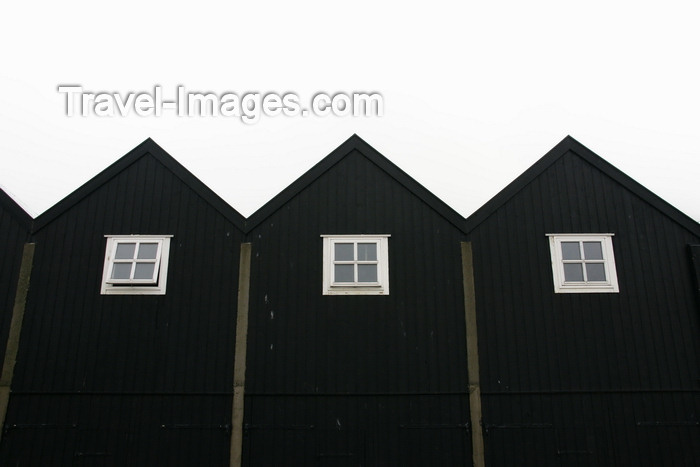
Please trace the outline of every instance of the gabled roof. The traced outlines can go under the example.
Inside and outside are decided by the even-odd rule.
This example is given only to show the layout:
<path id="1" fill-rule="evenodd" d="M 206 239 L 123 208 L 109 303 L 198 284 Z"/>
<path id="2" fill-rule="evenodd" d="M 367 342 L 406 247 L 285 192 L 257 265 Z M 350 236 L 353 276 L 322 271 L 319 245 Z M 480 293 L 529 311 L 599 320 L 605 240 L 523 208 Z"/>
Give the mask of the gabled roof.
<path id="1" fill-rule="evenodd" d="M 351 153 L 356 151 L 382 170 L 429 206 L 461 231 L 464 231 L 464 220 L 462 216 L 381 154 L 356 134 L 353 134 L 350 138 L 268 202 L 249 217 L 246 222 L 246 233 L 250 231 L 283 206 L 304 189 L 310 185 Z"/>
<path id="2" fill-rule="evenodd" d="M 470 216 L 466 220 L 465 232 L 471 232 L 491 215 L 553 164 L 569 152 L 573 153 L 598 169 L 612 179 L 695 235 L 700 236 L 700 224 L 677 209 L 612 165 L 570 136 L 567 136 L 558 144 L 522 174 Z"/>
<path id="3" fill-rule="evenodd" d="M 20 225 L 28 231 L 31 227 L 32 221 L 32 217 L 11 197 L 0 187 L 0 205 L 14 217 Z"/>
<path id="4" fill-rule="evenodd" d="M 128 153 L 35 219 L 33 232 L 35 233 L 57 218 L 133 164 L 145 156 L 150 155 L 163 165 L 226 218 L 242 231 L 244 226 L 244 217 L 240 214 L 152 140 L 148 138 Z"/>

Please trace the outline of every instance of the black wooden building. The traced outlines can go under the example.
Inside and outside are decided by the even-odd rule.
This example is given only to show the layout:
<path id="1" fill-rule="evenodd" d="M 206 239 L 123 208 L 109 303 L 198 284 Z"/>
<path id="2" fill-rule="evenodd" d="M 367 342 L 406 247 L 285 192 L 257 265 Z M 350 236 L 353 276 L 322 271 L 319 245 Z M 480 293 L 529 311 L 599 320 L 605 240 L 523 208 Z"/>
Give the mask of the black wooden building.
<path id="1" fill-rule="evenodd" d="M 0 192 L 2 240 L 2 351 L 7 353 L 2 370 L 0 465 L 56 465 L 439 466 L 700 465 L 700 294 L 700 226 L 569 137 L 466 220 L 358 137 L 353 136 L 246 220 L 152 141 L 146 141 L 34 221 Z"/>
<path id="2" fill-rule="evenodd" d="M 470 461 L 469 412 L 460 250 L 463 218 L 357 137 L 350 139 L 253 215 L 248 222 L 252 254 L 250 311 L 246 387 L 244 455 L 248 465 L 464 465 Z M 331 266 L 326 241 L 337 246 L 357 245 L 357 260 L 363 245 L 376 245 L 378 262 L 388 259 L 387 284 L 355 287 L 335 294 L 332 285 L 324 284 L 324 266 Z M 384 246 L 388 247 L 387 258 L 380 257 Z"/>
<path id="3" fill-rule="evenodd" d="M 699 244 L 700 226 L 570 137 L 565 139 L 511 184 L 466 220 L 466 228 L 474 253 L 483 421 L 487 465 L 576 466 L 700 466 L 700 317 L 689 245 Z M 558 238 L 570 245 L 581 240 L 595 242 L 602 237 L 611 243 L 613 262 L 606 273 L 617 278 L 617 291 L 603 287 L 590 294 L 585 286 L 554 292 L 552 244 Z"/>
<path id="4" fill-rule="evenodd" d="M 0 465 L 223 465 L 228 463 L 237 303 L 238 259 L 242 237 L 243 218 L 149 139 L 35 220 L 31 240 L 35 245 L 32 273 L 0 452 Z M 101 294 L 106 241 L 124 235 L 136 242 L 145 238 L 169 239 L 169 260 L 166 294 Z"/>

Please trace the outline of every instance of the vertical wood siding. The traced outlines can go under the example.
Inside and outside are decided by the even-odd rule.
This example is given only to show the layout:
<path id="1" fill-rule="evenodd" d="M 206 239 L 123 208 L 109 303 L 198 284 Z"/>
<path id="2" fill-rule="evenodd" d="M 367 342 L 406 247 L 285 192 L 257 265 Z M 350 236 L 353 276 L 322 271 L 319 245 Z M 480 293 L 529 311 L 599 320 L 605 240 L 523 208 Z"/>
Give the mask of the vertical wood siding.
<path id="1" fill-rule="evenodd" d="M 648 419 L 685 424 L 686 435 L 699 432 L 689 423 L 700 418 L 697 395 L 700 388 L 700 346 L 697 338 L 700 327 L 686 245 L 698 242 L 698 238 L 573 153 L 568 153 L 515 195 L 469 235 L 474 247 L 484 421 L 486 425 L 550 423 L 550 430 L 594 430 L 628 391 L 657 413 Z M 608 233 L 612 233 L 620 292 L 615 294 L 554 294 L 547 233 Z M 486 440 L 488 465 L 517 465 L 516 452 L 525 449 L 533 458 L 553 455 L 553 444 L 539 444 L 552 439 L 550 431 L 524 428 L 520 432 L 492 430 Z M 607 429 L 610 444 L 628 435 L 637 441 L 615 445 L 618 463 L 558 461 L 564 465 L 692 465 L 666 460 L 658 464 L 650 464 L 643 445 L 652 440 L 639 432 L 664 431 L 649 424 L 643 431 L 634 424 L 641 419 L 620 410 Z M 548 413 L 549 406 L 529 406 L 540 397 L 551 397 L 559 412 Z M 520 411 L 520 416 L 504 416 L 504 407 Z M 560 465 L 543 461 L 526 465 Z M 520 401 L 518 394 L 533 394 Z M 572 394 L 564 396 L 548 396 L 555 393 Z M 688 448 L 680 455 L 690 456 Z M 567 399 L 571 405 L 557 401 Z"/>
<path id="2" fill-rule="evenodd" d="M 7 442 L 0 453 L 1 465 L 58 466 L 228 466 L 228 445 L 230 425 L 230 397 L 222 395 L 161 394 L 21 394 L 13 396 L 8 415 L 13 421 L 5 426 Z"/>
<path id="3" fill-rule="evenodd" d="M 79 431 L 93 429 L 106 434 L 117 432 L 129 437 L 129 465 L 158 465 L 146 456 L 168 439 L 174 454 L 179 448 L 191 450 L 190 454 L 166 465 L 215 465 L 214 459 L 227 456 L 229 436 L 223 428 L 219 436 L 197 444 L 202 435 L 192 427 L 230 424 L 231 396 L 235 340 L 238 258 L 243 233 L 153 157 L 146 154 L 34 235 L 36 246 L 35 263 L 19 352 L 8 423 L 14 427 L 3 440 L 1 465 L 9 465 L 23 459 L 12 457 L 26 451 L 32 438 L 21 427 L 27 424 L 41 426 L 75 424 Z M 111 296 L 99 295 L 105 251 L 105 234 L 172 234 L 166 296 Z M 50 456 L 60 452 L 69 457 L 103 447 L 91 446 L 90 436 L 82 441 L 63 431 L 54 443 L 31 447 L 32 456 Z M 64 399 L 71 405 L 70 413 L 54 408 L 33 415 L 26 410 L 33 405 L 62 404 Z M 163 438 L 161 425 L 183 425 L 184 429 Z M 122 447 L 110 439 L 108 451 L 116 456 Z M 197 434 L 186 446 L 174 442 L 186 438 L 185 432 Z M 50 437 L 60 434 L 41 432 Z"/>
<path id="4" fill-rule="evenodd" d="M 570 150 L 535 178 L 465 235 L 456 221 L 409 186 L 355 141 L 356 149 L 344 157 L 327 159 L 326 172 L 279 204 L 270 204 L 246 234 L 229 218 L 153 156 L 139 157 L 66 211 L 39 226 L 32 236 L 36 251 L 10 403 L 0 449 L 0 465 L 227 465 L 229 457 L 240 243 L 250 241 L 252 250 L 243 444 L 243 465 L 387 466 L 470 465 L 472 459 L 460 241 L 472 243 L 477 312 L 484 442 L 487 466 L 700 466 L 697 438 L 700 428 L 700 311 L 697 278 L 698 236 Z M 389 296 L 322 296 L 322 234 L 389 234 Z M 100 296 L 106 234 L 172 235 L 166 296 Z M 620 292 L 612 294 L 554 294 L 548 233 L 612 233 Z M 2 256 L 0 263 L 0 338 L 6 338 L 21 253 L 29 227 L 0 204 Z"/>
<path id="5" fill-rule="evenodd" d="M 288 395 L 250 396 L 245 410 L 251 421 L 246 426 L 243 449 L 246 465 L 255 466 L 317 465 L 330 466 L 435 466 L 471 465 L 471 453 L 469 425 L 463 414 L 468 412 L 468 396 L 464 395 L 324 395 L 310 396 Z"/>
<path id="6" fill-rule="evenodd" d="M 454 411 L 443 423 L 468 423 L 467 382 L 463 301 L 461 288 L 460 231 L 356 150 L 294 197 L 250 232 L 253 251 L 246 397 L 254 410 L 246 410 L 246 426 L 266 425 L 273 431 L 277 425 L 294 424 L 292 416 L 273 417 L 260 411 L 256 402 L 260 396 L 284 413 L 303 403 L 312 416 L 308 423 L 317 426 L 321 418 L 353 409 L 357 404 L 367 404 L 368 414 L 378 409 L 376 397 L 389 397 L 392 404 L 402 404 L 403 397 L 412 398 L 417 424 L 441 424 L 441 416 L 433 412 L 445 397 Z M 322 234 L 389 234 L 390 296 L 322 296 Z M 351 417 L 344 429 L 386 438 L 381 448 L 389 452 L 419 450 L 410 436 L 396 436 L 371 425 L 370 417 Z M 251 433 L 252 443 L 246 452 L 248 465 L 263 465 L 269 450 L 262 434 Z M 469 435 L 464 429 L 449 450 L 470 459 Z M 312 445 L 305 451 L 299 446 L 288 465 L 305 465 L 303 459 L 316 454 Z M 400 425 L 401 410 L 385 413 L 384 424 Z M 362 465 L 388 465 L 371 453 Z M 424 465 L 418 456 L 400 465 Z"/>

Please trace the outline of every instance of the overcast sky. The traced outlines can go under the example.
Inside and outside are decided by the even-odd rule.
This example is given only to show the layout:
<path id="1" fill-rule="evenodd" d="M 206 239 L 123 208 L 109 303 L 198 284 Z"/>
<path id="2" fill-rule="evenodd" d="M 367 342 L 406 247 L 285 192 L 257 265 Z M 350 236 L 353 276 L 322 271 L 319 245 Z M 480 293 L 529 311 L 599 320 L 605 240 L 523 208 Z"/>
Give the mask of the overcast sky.
<path id="1" fill-rule="evenodd" d="M 123 1 L 107 8 L 92 2 L 13 2 L 3 6 L 0 22 L 0 186 L 36 217 L 150 136 L 157 143 L 246 217 L 355 133 L 463 215 L 468 216 L 566 136 L 573 137 L 691 217 L 700 222 L 700 28 L 694 2 L 476 2 L 411 4 L 370 2 L 250 2 L 232 4 Z M 80 85 L 87 91 L 122 93 L 150 91 L 158 84 L 171 96 L 180 84 L 190 91 L 221 93 L 297 93 L 303 106 L 315 93 L 378 92 L 384 97 L 383 117 L 263 117 L 253 126 L 232 117 L 177 117 L 173 112 L 157 116 L 68 117 L 58 85 Z"/>

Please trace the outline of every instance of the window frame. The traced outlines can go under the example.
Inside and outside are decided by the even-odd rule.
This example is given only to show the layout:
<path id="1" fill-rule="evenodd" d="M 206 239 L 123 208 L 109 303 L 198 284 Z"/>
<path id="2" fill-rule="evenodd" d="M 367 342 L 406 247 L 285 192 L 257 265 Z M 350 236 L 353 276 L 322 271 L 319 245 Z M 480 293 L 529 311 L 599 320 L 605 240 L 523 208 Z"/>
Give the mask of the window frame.
<path id="1" fill-rule="evenodd" d="M 614 233 L 605 233 L 587 234 L 577 233 L 575 234 L 546 234 L 549 239 L 554 288 L 555 293 L 619 293 L 619 288 L 612 239 Z M 583 257 L 577 260 L 563 260 L 561 242 L 600 242 L 603 260 L 587 260 Z M 584 279 L 586 275 L 585 263 L 603 263 L 606 281 L 565 281 L 564 264 L 579 263 L 583 265 Z"/>
<path id="2" fill-rule="evenodd" d="M 389 295 L 389 273 L 388 242 L 389 234 L 379 234 L 373 235 L 362 234 L 358 235 L 321 235 L 323 242 L 323 278 L 322 291 L 323 295 Z M 354 264 L 354 282 L 334 282 L 335 264 Z M 352 261 L 336 261 L 334 255 L 335 243 L 354 243 L 354 256 Z M 376 261 L 371 260 L 365 261 L 357 259 L 357 243 L 375 243 L 377 247 L 377 257 Z M 358 282 L 358 266 L 364 264 L 377 264 L 377 282 Z"/>
<path id="3" fill-rule="evenodd" d="M 101 295 L 164 295 L 166 292 L 170 242 L 172 235 L 105 235 L 106 241 L 101 291 Z M 126 243 L 136 243 L 135 256 L 141 244 L 148 243 L 158 243 L 155 261 L 154 272 L 152 279 L 110 279 L 114 264 L 136 264 L 153 261 L 141 261 L 137 258 L 117 260 L 115 258 L 118 245 Z M 133 277 L 135 267 L 131 273 Z"/>

